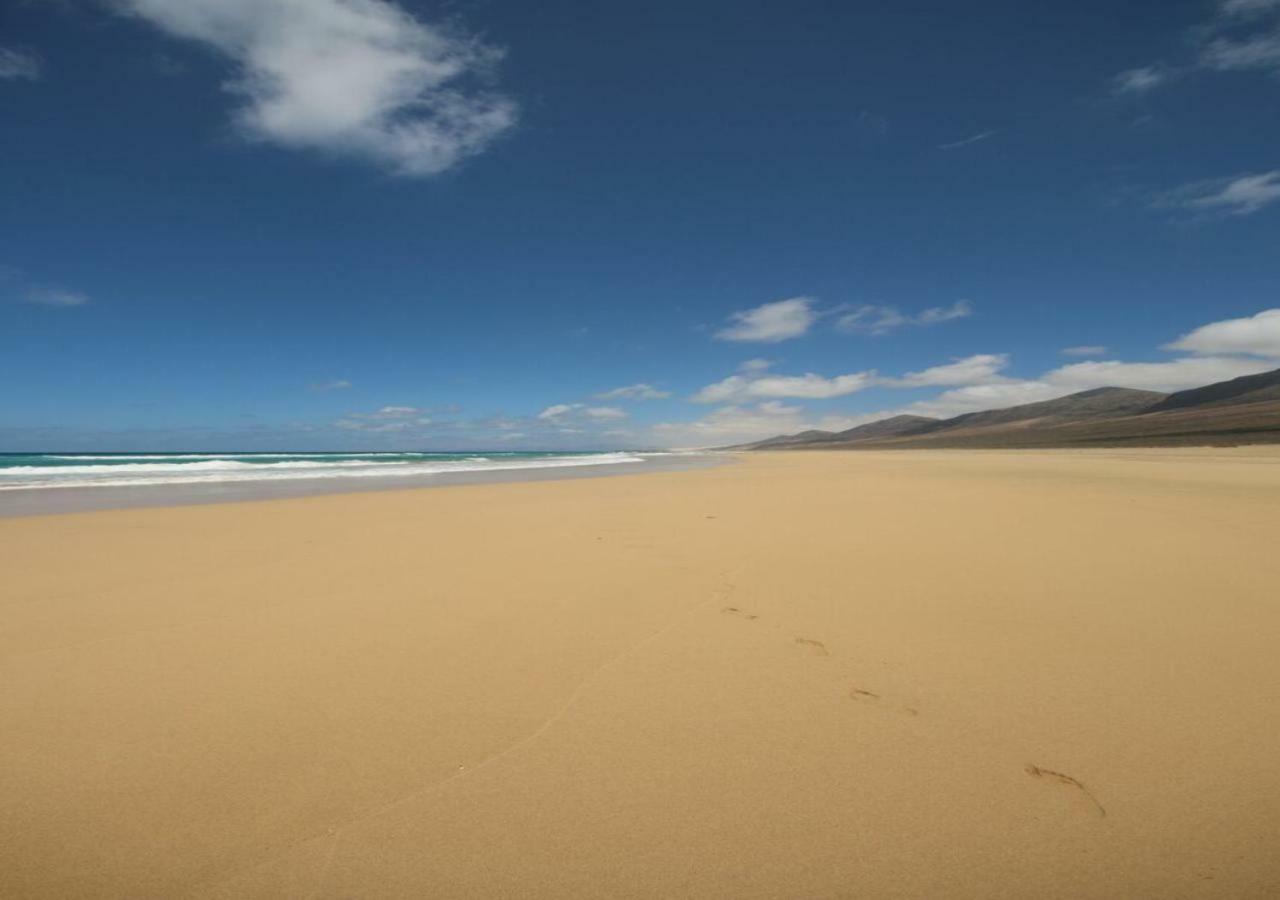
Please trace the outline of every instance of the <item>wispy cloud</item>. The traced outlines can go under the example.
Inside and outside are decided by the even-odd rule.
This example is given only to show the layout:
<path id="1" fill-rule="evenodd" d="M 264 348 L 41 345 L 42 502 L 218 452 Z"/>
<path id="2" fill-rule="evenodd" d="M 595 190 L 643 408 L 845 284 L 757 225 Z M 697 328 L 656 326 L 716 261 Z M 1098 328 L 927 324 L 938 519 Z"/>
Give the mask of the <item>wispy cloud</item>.
<path id="1" fill-rule="evenodd" d="M 1118 95 L 1140 95 L 1168 84 L 1176 77 L 1189 75 L 1197 71 L 1247 71 L 1280 72 L 1280 0 L 1221 0 L 1210 18 L 1192 30 L 1189 37 L 1194 52 L 1182 65 L 1173 67 L 1158 64 L 1136 67 L 1119 73 L 1112 79 L 1112 93 Z"/>
<path id="2" fill-rule="evenodd" d="M 516 122 L 516 105 L 512 100 L 481 85 L 502 55 L 500 50 L 448 28 L 427 24 L 388 0 L 221 0 L 117 0 L 113 8 L 153 25 L 171 36 L 208 45 L 232 61 L 238 73 L 228 89 L 243 100 L 235 118 L 244 135 L 285 147 L 317 150 L 369 160 L 399 174 L 413 176 L 434 175 L 481 151 Z"/>
<path id="3" fill-rule="evenodd" d="M 659 390 L 647 383 L 638 383 L 602 392 L 595 395 L 596 399 L 607 400 L 627 400 L 632 401 L 665 399 L 671 396 L 671 392 Z"/>
<path id="4" fill-rule="evenodd" d="M 949 150 L 956 149 L 984 141 L 994 136 L 998 133 L 996 130 L 989 130 L 963 139 L 938 145 L 938 150 Z"/>
<path id="5" fill-rule="evenodd" d="M 1172 78 L 1172 71 L 1163 66 L 1159 65 L 1146 66 L 1134 68 L 1120 72 L 1113 79 L 1113 93 L 1120 95 L 1137 95 L 1144 94 L 1165 84 Z"/>
<path id="6" fill-rule="evenodd" d="M 0 266 L 0 301 L 9 301 L 55 308 L 70 308 L 83 306 L 90 302 L 90 298 L 86 293 L 61 286 L 38 283 L 29 279 L 22 270 L 8 266 Z"/>
<path id="7" fill-rule="evenodd" d="M 915 315 L 903 314 L 896 307 L 885 305 L 862 305 L 838 317 L 836 327 L 844 332 L 877 336 L 887 334 L 903 326 L 929 326 L 973 315 L 973 307 L 968 301 L 962 300 L 949 306 L 928 308 Z"/>
<path id="8" fill-rule="evenodd" d="M 1201 56 L 1202 63 L 1209 68 L 1224 71 L 1257 69 L 1266 71 L 1280 69 L 1280 31 L 1250 36 L 1239 40 L 1222 37 L 1214 40 L 1204 47 Z"/>
<path id="9" fill-rule="evenodd" d="M 1159 208 L 1179 209 L 1194 212 L 1235 216 L 1252 215 L 1280 199 L 1280 169 L 1258 174 L 1244 174 L 1192 183 L 1165 193 L 1156 199 L 1154 205 Z"/>
<path id="10" fill-rule="evenodd" d="M 535 417 L 539 420 L 560 425 L 572 420 L 594 422 L 616 421 L 628 418 L 628 413 L 621 408 L 605 406 L 590 406 L 580 403 L 564 403 L 546 407 Z"/>
<path id="11" fill-rule="evenodd" d="M 1009 354 L 978 354 L 941 365 L 910 373 L 895 379 L 885 379 L 881 383 L 887 386 L 905 388 L 984 384 L 1006 380 L 1000 373 L 1009 365 Z"/>
<path id="12" fill-rule="evenodd" d="M 908 388 L 981 384 L 1005 380 L 1000 373 L 1009 363 L 1008 354 L 979 354 L 897 377 L 884 377 L 872 370 L 827 377 L 812 373 L 795 376 L 765 374 L 764 370 L 732 375 L 718 382 L 705 386 L 692 397 L 693 402 L 706 404 L 737 403 L 767 399 L 822 400 L 845 396 L 873 387 Z"/>
<path id="13" fill-rule="evenodd" d="M 40 78 L 43 72 L 43 64 L 40 58 L 34 52 L 8 47 L 0 47 L 0 80 L 36 80 Z"/>
<path id="14" fill-rule="evenodd" d="M 1220 11 L 1224 16 L 1240 18 L 1249 18 L 1274 12 L 1280 11 L 1280 0 L 1223 0 L 1220 6 Z"/>
<path id="15" fill-rule="evenodd" d="M 1095 345 L 1081 345 L 1064 348 L 1060 351 L 1062 355 L 1076 357 L 1100 356 L 1106 354 L 1108 350 L 1107 346 Z"/>
<path id="16" fill-rule="evenodd" d="M 43 306 L 65 308 L 82 306 L 90 302 L 90 298 L 86 294 L 76 291 L 58 287 L 34 286 L 26 288 L 21 297 L 25 302 Z"/>
<path id="17" fill-rule="evenodd" d="M 763 375 L 757 376 L 733 375 L 701 389 L 691 399 L 698 403 L 726 403 L 769 398 L 800 399 L 827 399 L 848 395 L 869 387 L 876 383 L 876 374 L 873 370 L 826 378 L 810 372 L 799 376 Z"/>
<path id="18" fill-rule="evenodd" d="M 817 317 L 812 297 L 802 296 L 768 303 L 748 310 L 735 312 L 729 317 L 731 323 L 715 334 L 718 339 L 729 341 L 774 343 L 802 336 L 807 333 Z"/>
<path id="19" fill-rule="evenodd" d="M 577 409 L 581 408 L 583 404 L 557 404 L 544 408 L 536 417 L 541 420 L 554 420 L 562 417 Z"/>
<path id="20" fill-rule="evenodd" d="M 653 431 L 656 441 L 661 445 L 679 447 L 700 447 L 737 443 L 773 435 L 798 431 L 807 426 L 803 408 L 778 401 L 767 401 L 752 405 L 733 405 L 722 407 L 697 420 L 690 422 L 666 422 L 655 425 Z"/>
<path id="21" fill-rule="evenodd" d="M 328 381 L 313 384 L 311 387 L 313 391 L 323 392 L 348 389 L 352 387 L 352 383 L 345 379 L 333 379 Z"/>

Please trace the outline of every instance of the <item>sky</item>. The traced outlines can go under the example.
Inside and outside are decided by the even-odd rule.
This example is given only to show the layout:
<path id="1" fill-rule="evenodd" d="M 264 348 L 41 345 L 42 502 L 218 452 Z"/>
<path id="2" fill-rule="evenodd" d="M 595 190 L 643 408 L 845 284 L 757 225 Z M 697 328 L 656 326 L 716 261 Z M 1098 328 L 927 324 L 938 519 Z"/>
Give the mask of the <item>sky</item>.
<path id="1" fill-rule="evenodd" d="M 1110 385 L 1172 391 L 1280 366 L 1280 0 L 1074 0 L 1067 2 L 652 0 L 645 5 L 513 0 L 9 0 L 0 4 L 0 450 L 600 449 L 714 446 L 811 428 L 841 429 L 895 413 L 947 416 Z"/>

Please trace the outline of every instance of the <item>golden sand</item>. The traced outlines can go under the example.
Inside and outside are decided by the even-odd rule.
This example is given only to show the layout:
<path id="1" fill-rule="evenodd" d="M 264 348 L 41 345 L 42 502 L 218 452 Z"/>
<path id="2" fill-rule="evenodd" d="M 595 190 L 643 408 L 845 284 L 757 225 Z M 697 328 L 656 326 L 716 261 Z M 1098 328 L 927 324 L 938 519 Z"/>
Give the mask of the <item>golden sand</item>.
<path id="1" fill-rule="evenodd" d="M 734 465 L 700 471 L 0 520 L 0 895 L 7 897 L 1269 897 L 1280 887 L 1280 449 L 1245 450 L 832 453 L 753 455 Z"/>

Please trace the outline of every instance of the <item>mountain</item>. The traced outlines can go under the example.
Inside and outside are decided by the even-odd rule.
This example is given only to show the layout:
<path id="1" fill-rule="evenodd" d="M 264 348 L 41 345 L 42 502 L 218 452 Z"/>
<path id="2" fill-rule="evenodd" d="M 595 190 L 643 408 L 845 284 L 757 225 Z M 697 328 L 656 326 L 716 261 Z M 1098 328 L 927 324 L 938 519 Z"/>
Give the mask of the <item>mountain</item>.
<path id="1" fill-rule="evenodd" d="M 750 449 L 845 449 L 986 448 L 1176 445 L 1280 442 L 1280 369 L 1171 394 L 1120 388 L 1099 388 L 1052 400 L 1001 409 L 970 413 L 939 421 L 901 415 L 837 433 L 811 432 L 752 444 Z"/>
<path id="2" fill-rule="evenodd" d="M 837 438 L 837 434 L 833 432 L 817 430 L 809 430 L 792 435 L 784 435 L 775 437 L 762 441 L 722 448 L 728 450 L 751 450 L 783 447 L 794 444 L 800 444 L 829 441 Z"/>
<path id="3" fill-rule="evenodd" d="M 1280 369 L 1273 371 L 1241 377 L 1199 388 L 1176 392 L 1151 408 L 1150 412 L 1161 412 L 1211 404 L 1225 404 L 1252 403 L 1267 400 L 1280 399 Z"/>
<path id="4" fill-rule="evenodd" d="M 1142 411 L 1165 399 L 1167 395 L 1155 392 L 1120 388 L 1105 387 L 1077 393 L 1056 399 L 1000 409 L 964 414 L 938 423 L 930 432 L 983 428 L 1014 424 L 1025 425 L 1033 423 L 1040 425 L 1057 424 L 1130 414 Z"/>
<path id="5" fill-rule="evenodd" d="M 832 438 L 842 441 L 856 441 L 891 437 L 923 431 L 939 423 L 939 419 L 912 415 L 900 415 L 857 426 L 835 434 Z"/>
<path id="6" fill-rule="evenodd" d="M 845 443 L 854 441 L 893 437 L 918 431 L 940 421 L 932 418 L 910 415 L 899 415 L 851 428 L 841 432 L 810 430 L 791 435 L 779 436 L 762 441 L 722 448 L 726 450 L 753 450 L 789 448 L 794 446 L 836 442 Z"/>

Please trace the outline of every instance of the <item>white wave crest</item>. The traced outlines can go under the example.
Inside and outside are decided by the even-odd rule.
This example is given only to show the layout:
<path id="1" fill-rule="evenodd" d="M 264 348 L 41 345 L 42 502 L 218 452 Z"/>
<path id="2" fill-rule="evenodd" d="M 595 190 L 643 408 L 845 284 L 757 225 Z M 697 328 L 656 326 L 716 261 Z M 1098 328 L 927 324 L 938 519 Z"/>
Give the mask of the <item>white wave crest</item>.
<path id="1" fill-rule="evenodd" d="M 501 458 L 475 457 L 458 460 L 388 461 L 384 462 L 299 460 L 274 463 L 249 463 L 227 458 L 183 463 L 128 463 L 111 465 L 65 466 L 60 467 L 18 466 L 0 470 L 0 491 L 19 489 L 217 483 L 319 478 L 357 478 L 427 476 L 448 473 L 574 467 L 643 462 L 641 457 L 627 453 L 603 453 L 591 455 L 555 456 L 535 458 Z"/>

